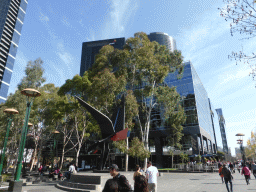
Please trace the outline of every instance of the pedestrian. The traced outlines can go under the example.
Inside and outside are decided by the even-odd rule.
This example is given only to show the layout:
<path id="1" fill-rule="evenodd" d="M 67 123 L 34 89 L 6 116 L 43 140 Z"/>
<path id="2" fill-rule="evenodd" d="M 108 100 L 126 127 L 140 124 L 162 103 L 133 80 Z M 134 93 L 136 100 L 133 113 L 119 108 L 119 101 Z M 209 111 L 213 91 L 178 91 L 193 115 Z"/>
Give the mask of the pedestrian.
<path id="1" fill-rule="evenodd" d="M 256 164 L 254 162 L 252 165 L 252 172 L 256 180 Z"/>
<path id="2" fill-rule="evenodd" d="M 249 183 L 250 175 L 250 171 L 248 167 L 244 164 L 242 170 L 241 175 L 243 175 L 244 174 L 247 185 L 251 183 Z"/>
<path id="3" fill-rule="evenodd" d="M 241 165 L 241 163 L 239 161 L 237 168 L 239 173 L 240 173 Z"/>
<path id="4" fill-rule="evenodd" d="M 134 172 L 133 179 L 135 182 L 135 177 L 142 175 L 141 171 L 140 170 L 140 166 L 138 165 L 136 165 L 136 171 Z"/>
<path id="5" fill-rule="evenodd" d="M 110 174 L 113 178 L 113 180 L 117 182 L 118 186 L 118 192 L 128 192 L 132 191 L 132 188 L 125 176 L 120 174 L 118 171 L 118 166 L 116 164 L 112 164 L 109 169 Z M 107 190 L 108 186 L 106 186 L 107 182 L 104 187 L 103 192 L 107 192 Z"/>
<path id="6" fill-rule="evenodd" d="M 229 165 L 229 167 L 232 174 L 234 171 L 234 167 L 231 161 Z"/>
<path id="7" fill-rule="evenodd" d="M 40 175 L 43 175 L 43 166 L 42 164 L 38 170 Z"/>
<path id="8" fill-rule="evenodd" d="M 230 170 L 229 170 L 225 164 L 224 164 L 222 169 L 221 174 L 223 174 L 226 186 L 228 192 L 233 192 L 232 183 L 233 176 L 232 175 Z M 230 184 L 230 189 L 229 191 L 228 181 Z"/>
<path id="9" fill-rule="evenodd" d="M 75 163 L 71 163 L 69 167 L 69 171 L 65 173 L 66 178 L 69 179 L 70 179 L 71 175 L 72 174 L 76 172 L 74 164 Z"/>
<path id="10" fill-rule="evenodd" d="M 135 178 L 134 192 L 149 192 L 148 185 L 148 183 L 145 176 L 141 175 L 137 176 Z"/>
<path id="11" fill-rule="evenodd" d="M 222 181 L 222 185 L 224 182 L 224 175 L 222 173 L 223 166 L 222 164 L 219 168 L 219 171 L 218 171 Z"/>
<path id="12" fill-rule="evenodd" d="M 113 179 L 111 179 L 107 180 L 107 181 L 102 192 L 118 192 L 118 182 L 117 181 Z"/>
<path id="13" fill-rule="evenodd" d="M 147 163 L 146 178 L 148 180 L 148 184 L 149 192 L 157 192 L 157 181 L 158 171 L 156 167 L 154 165 L 153 167 L 151 161 L 148 161 Z"/>

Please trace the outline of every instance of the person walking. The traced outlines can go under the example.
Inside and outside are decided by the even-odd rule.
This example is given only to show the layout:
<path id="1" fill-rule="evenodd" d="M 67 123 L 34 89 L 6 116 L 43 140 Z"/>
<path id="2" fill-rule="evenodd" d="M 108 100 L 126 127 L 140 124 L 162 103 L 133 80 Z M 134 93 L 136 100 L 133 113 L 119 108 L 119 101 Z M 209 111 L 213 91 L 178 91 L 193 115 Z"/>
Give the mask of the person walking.
<path id="1" fill-rule="evenodd" d="M 234 173 L 234 167 L 231 161 L 229 165 L 229 166 L 231 173 Z"/>
<path id="2" fill-rule="evenodd" d="M 140 175 L 138 176 L 136 176 L 135 179 L 134 192 L 149 192 L 148 185 L 148 183 L 145 177 L 146 176 Z"/>
<path id="3" fill-rule="evenodd" d="M 240 161 L 237 166 L 238 171 L 240 174 L 241 165 Z"/>
<path id="4" fill-rule="evenodd" d="M 113 180 L 117 182 L 118 186 L 118 192 L 131 192 L 132 190 L 132 188 L 130 184 L 129 183 L 129 182 L 124 175 L 120 175 L 120 173 L 118 171 L 118 166 L 116 164 L 112 164 L 109 169 L 110 174 L 113 178 Z M 108 187 L 107 185 L 109 184 L 107 181 L 104 187 L 103 192 L 108 192 Z"/>
<path id="5" fill-rule="evenodd" d="M 225 164 L 224 163 L 221 173 L 224 177 L 225 182 L 226 186 L 228 192 L 233 192 L 232 181 L 233 177 L 230 170 L 229 170 Z M 229 191 L 228 181 L 230 184 L 230 189 Z"/>
<path id="6" fill-rule="evenodd" d="M 148 184 L 149 192 L 157 192 L 157 177 L 159 174 L 157 169 L 154 165 L 153 167 L 151 161 L 148 161 L 147 163 L 146 178 L 148 180 Z"/>
<path id="7" fill-rule="evenodd" d="M 252 172 L 256 180 L 256 164 L 254 162 L 252 165 Z"/>
<path id="8" fill-rule="evenodd" d="M 224 175 L 222 173 L 223 166 L 222 164 L 219 168 L 219 171 L 218 171 L 222 181 L 222 185 L 224 182 Z"/>
<path id="9" fill-rule="evenodd" d="M 136 165 L 136 171 L 134 172 L 133 179 L 135 182 L 135 177 L 142 175 L 142 171 L 141 173 L 139 165 Z"/>
<path id="10" fill-rule="evenodd" d="M 76 172 L 75 168 L 74 163 L 71 163 L 69 167 L 69 171 L 65 173 L 65 177 L 69 180 L 71 176 L 71 174 Z"/>
<path id="11" fill-rule="evenodd" d="M 244 164 L 242 170 L 241 175 L 243 175 L 244 174 L 247 185 L 251 183 L 249 183 L 250 175 L 250 171 L 248 167 Z"/>

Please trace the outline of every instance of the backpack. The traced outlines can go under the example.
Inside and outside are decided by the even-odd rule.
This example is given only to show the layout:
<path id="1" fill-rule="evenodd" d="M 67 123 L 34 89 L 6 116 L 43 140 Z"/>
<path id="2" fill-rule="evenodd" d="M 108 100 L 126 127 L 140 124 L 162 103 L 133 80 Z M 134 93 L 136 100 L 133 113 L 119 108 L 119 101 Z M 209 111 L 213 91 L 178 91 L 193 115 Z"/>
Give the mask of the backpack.
<path id="1" fill-rule="evenodd" d="M 222 170 L 222 174 L 224 175 L 224 179 L 225 178 L 231 179 L 232 177 L 230 170 L 227 168 L 225 166 Z"/>

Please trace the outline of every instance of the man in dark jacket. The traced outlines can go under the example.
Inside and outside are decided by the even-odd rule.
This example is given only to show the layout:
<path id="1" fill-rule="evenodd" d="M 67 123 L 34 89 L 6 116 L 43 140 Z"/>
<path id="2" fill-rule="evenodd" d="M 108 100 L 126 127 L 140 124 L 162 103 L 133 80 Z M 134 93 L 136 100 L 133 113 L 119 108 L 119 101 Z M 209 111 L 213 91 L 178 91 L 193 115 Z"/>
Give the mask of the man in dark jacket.
<path id="1" fill-rule="evenodd" d="M 110 175 L 112 176 L 114 181 L 117 181 L 118 185 L 118 191 L 121 192 L 128 192 L 132 191 L 131 184 L 130 186 L 129 182 L 124 175 L 120 175 L 120 173 L 118 171 L 118 166 L 116 164 L 112 164 L 109 169 Z M 107 181 L 102 192 L 108 192 L 107 185 L 106 187 Z"/>
<path id="2" fill-rule="evenodd" d="M 225 163 L 223 166 L 222 172 L 221 170 L 221 174 L 225 175 L 224 176 L 224 178 L 226 186 L 228 192 L 233 192 L 232 183 L 233 176 L 232 175 L 230 171 L 227 167 Z M 229 191 L 228 181 L 230 184 L 230 189 Z"/>

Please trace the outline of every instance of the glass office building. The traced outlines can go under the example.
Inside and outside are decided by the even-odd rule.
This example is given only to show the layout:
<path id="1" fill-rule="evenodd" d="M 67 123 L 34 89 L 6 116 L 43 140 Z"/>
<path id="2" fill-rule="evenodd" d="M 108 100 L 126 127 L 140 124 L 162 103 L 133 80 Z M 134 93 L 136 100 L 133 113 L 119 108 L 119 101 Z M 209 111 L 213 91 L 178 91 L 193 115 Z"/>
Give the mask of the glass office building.
<path id="1" fill-rule="evenodd" d="M 26 11 L 27 5 L 27 0 L 0 0 L 0 57 L 0 103 L 5 102 L 7 98 L 12 73 L 19 42 L 20 37 Z"/>
<path id="2" fill-rule="evenodd" d="M 182 100 L 182 104 L 184 108 L 187 118 L 185 123 L 183 132 L 185 135 L 182 142 L 184 143 L 187 150 L 192 149 L 194 154 L 199 154 L 212 153 L 216 152 L 215 146 L 215 142 L 213 122 L 211 118 L 211 110 L 209 101 L 207 93 L 199 77 L 190 61 L 185 63 L 184 64 L 184 72 L 182 78 L 177 78 L 178 75 L 177 72 L 173 73 L 169 73 L 164 82 L 170 87 L 175 86 L 177 91 L 181 96 Z"/>
<path id="3" fill-rule="evenodd" d="M 225 121 L 222 110 L 221 108 L 217 109 L 216 110 L 216 111 L 218 115 L 220 129 L 222 141 L 223 147 L 223 152 L 227 153 L 229 152 L 228 149 L 227 141 L 226 137 L 225 128 Z"/>
<path id="4" fill-rule="evenodd" d="M 99 52 L 99 51 L 103 46 L 111 44 L 115 49 L 123 49 L 123 47 L 125 43 L 125 38 L 116 38 L 114 39 L 110 39 L 102 40 L 98 41 L 84 42 L 82 46 L 81 62 L 80 69 L 80 76 L 83 76 L 84 72 L 91 68 L 93 64 L 95 61 L 95 57 Z"/>
<path id="5" fill-rule="evenodd" d="M 148 37 L 151 42 L 155 41 L 159 43 L 161 45 L 165 45 L 167 49 L 168 49 L 173 52 L 176 48 L 176 41 L 172 38 L 174 37 L 169 36 L 167 33 L 159 32 L 153 32 L 148 35 Z"/>
<path id="6" fill-rule="evenodd" d="M 168 87 L 176 86 L 177 92 L 182 96 L 182 107 L 183 105 L 187 117 L 183 131 L 184 135 L 181 142 L 183 149 L 188 155 L 197 154 L 216 153 L 216 141 L 214 133 L 214 128 L 217 129 L 215 122 L 216 118 L 212 118 L 211 104 L 206 91 L 191 62 L 184 62 L 184 71 L 181 76 L 177 74 L 177 71 L 173 73 L 169 73 L 164 82 Z M 156 108 L 152 110 L 149 138 L 149 146 L 152 153 L 151 160 L 159 167 L 167 167 L 171 164 L 167 163 L 169 157 L 165 156 L 165 154 L 169 156 L 166 137 L 168 136 L 168 132 L 164 122 L 165 120 L 159 109 Z M 112 39 L 99 41 L 87 42 L 83 43 L 80 75 L 82 76 L 84 72 L 90 68 L 94 62 L 95 56 L 103 46 L 108 44 L 116 40 L 115 48 L 122 49 L 125 42 L 125 38 L 121 38 L 117 39 Z M 176 41 L 166 33 L 155 32 L 149 34 L 148 37 L 151 41 L 156 41 L 161 45 L 165 45 L 170 51 L 174 51 L 176 48 Z"/>

